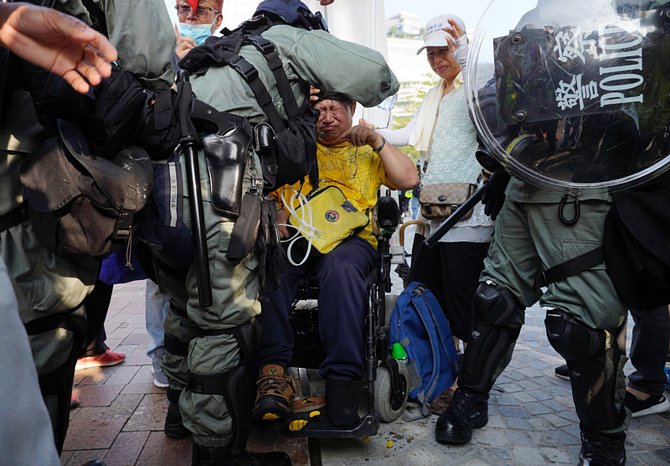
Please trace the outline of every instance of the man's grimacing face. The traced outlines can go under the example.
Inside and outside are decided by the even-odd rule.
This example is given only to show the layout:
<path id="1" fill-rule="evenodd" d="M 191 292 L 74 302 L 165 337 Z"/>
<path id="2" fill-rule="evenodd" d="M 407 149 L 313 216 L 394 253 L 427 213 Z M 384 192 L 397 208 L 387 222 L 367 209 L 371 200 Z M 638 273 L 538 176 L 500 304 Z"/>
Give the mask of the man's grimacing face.
<path id="1" fill-rule="evenodd" d="M 334 144 L 340 142 L 344 133 L 352 127 L 353 117 L 355 107 L 355 103 L 350 103 L 329 99 L 325 99 L 314 104 L 314 108 L 319 111 L 319 115 L 316 125 L 318 141 L 325 145 Z"/>

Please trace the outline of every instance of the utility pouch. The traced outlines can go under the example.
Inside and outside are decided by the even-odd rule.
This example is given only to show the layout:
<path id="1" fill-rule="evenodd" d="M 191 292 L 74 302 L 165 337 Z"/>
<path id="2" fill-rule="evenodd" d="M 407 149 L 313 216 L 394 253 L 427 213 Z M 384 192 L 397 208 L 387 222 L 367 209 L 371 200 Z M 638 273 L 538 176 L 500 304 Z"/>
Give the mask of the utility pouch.
<path id="1" fill-rule="evenodd" d="M 263 201 L 258 195 L 247 191 L 242 198 L 241 203 L 241 214 L 234 224 L 228 249 L 226 255 L 227 260 L 233 265 L 239 264 L 253 249 L 258 232 L 261 216 L 261 205 Z"/>
<path id="2" fill-rule="evenodd" d="M 219 213 L 228 218 L 234 220 L 239 217 L 242 198 L 242 192 L 246 161 L 252 144 L 251 127 L 246 119 L 230 114 L 220 114 L 229 125 L 224 132 L 218 131 L 203 137 L 203 142 L 208 171 L 210 180 L 212 205 Z"/>

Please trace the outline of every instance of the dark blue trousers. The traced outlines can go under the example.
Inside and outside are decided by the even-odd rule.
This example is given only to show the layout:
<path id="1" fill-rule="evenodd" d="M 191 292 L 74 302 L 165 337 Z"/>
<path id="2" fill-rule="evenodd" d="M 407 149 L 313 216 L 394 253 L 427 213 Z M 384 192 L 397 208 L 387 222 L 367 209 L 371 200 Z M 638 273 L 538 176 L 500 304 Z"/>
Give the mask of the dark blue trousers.
<path id="1" fill-rule="evenodd" d="M 639 311 L 630 309 L 634 322 L 630 352 L 630 360 L 636 370 L 628 376 L 628 385 L 632 388 L 639 390 L 650 395 L 659 396 L 663 394 L 666 379 L 664 369 L 668 353 L 668 347 L 670 339 L 670 318 L 667 306 L 663 306 L 652 310 Z"/>
<path id="2" fill-rule="evenodd" d="M 262 344 L 257 356 L 258 364 L 278 363 L 288 366 L 293 357 L 294 336 L 288 320 L 289 311 L 296 294 L 299 280 L 306 276 L 314 277 L 319 282 L 319 294 L 318 298 L 320 337 L 327 355 L 319 370 L 324 379 L 350 380 L 362 380 L 364 368 L 364 357 L 363 344 L 367 283 L 366 278 L 374 265 L 377 253 L 367 241 L 354 237 L 343 242 L 328 254 L 311 260 L 299 267 L 289 265 L 283 275 L 278 289 L 271 292 L 264 297 L 259 321 L 262 327 Z"/>

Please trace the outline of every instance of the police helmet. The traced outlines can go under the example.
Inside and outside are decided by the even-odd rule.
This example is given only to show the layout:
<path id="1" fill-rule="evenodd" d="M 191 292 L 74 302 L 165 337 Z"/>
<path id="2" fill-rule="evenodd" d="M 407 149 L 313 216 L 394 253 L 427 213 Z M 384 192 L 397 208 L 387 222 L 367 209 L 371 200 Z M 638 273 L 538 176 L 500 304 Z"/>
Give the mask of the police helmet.
<path id="1" fill-rule="evenodd" d="M 262 0 L 259 4 L 253 16 L 263 15 L 270 16 L 274 19 L 285 24 L 310 30 L 317 29 L 328 31 L 327 25 L 323 17 L 320 12 L 312 13 L 308 7 L 301 0 Z"/>

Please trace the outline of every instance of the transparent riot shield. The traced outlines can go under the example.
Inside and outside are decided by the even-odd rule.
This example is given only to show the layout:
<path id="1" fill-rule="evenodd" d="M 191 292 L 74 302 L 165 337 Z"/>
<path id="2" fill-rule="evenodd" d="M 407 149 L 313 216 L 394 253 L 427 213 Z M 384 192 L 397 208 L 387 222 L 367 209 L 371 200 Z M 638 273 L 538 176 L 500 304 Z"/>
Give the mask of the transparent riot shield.
<path id="1" fill-rule="evenodd" d="M 580 0 L 493 0 L 478 25 L 470 49 L 466 87 L 469 108 L 481 139 L 495 157 L 514 175 L 534 185 L 561 192 L 620 190 L 642 183 L 670 168 L 670 1 Z"/>

